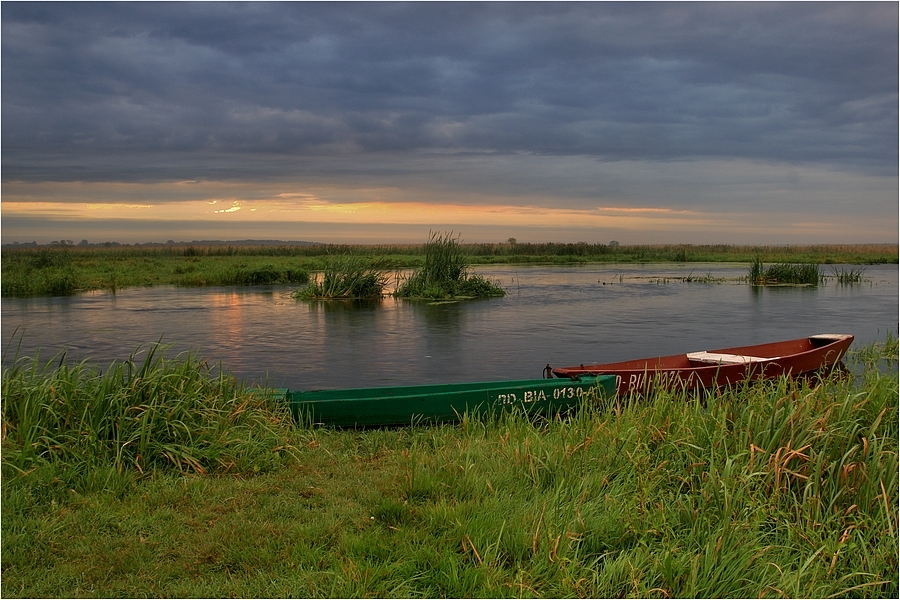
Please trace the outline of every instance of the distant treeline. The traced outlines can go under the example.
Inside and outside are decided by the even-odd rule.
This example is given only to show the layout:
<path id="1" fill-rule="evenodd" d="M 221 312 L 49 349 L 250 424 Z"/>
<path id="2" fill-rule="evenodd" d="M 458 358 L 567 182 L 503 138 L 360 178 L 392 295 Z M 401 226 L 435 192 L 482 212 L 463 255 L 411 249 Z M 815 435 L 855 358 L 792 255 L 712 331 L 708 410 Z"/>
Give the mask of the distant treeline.
<path id="1" fill-rule="evenodd" d="M 61 240 L 53 241 L 48 244 L 39 244 L 35 241 L 22 243 L 16 242 L 1 245 L 3 249 L 72 247 L 85 248 L 118 248 L 125 247 L 130 248 L 137 247 L 146 248 L 197 246 L 216 246 L 220 245 L 231 246 L 272 246 L 317 245 L 317 242 L 302 241 L 258 240 L 252 239 L 231 241 L 213 240 L 195 240 L 190 242 L 170 240 L 164 243 L 156 242 L 125 244 L 115 241 L 93 242 L 83 239 L 77 245 L 71 240 Z"/>
<path id="2" fill-rule="evenodd" d="M 460 248 L 477 264 L 529 262 L 750 262 L 758 259 L 764 262 L 805 262 L 819 264 L 897 264 L 900 251 L 898 244 L 761 245 L 697 245 L 687 244 L 627 245 L 579 243 L 507 243 L 459 243 Z M 37 247 L 23 244 L 3 247 L 4 252 L 39 253 L 44 256 L 52 252 L 63 251 L 75 254 L 103 253 L 110 258 L 117 257 L 287 256 L 318 257 L 341 255 L 359 256 L 416 257 L 425 255 L 426 244 L 322 244 L 307 242 L 277 242 L 247 240 L 240 243 L 210 242 L 134 245 L 61 245 Z"/>
<path id="3" fill-rule="evenodd" d="M 541 244 L 523 243 L 479 244 L 462 245 L 473 257 L 529 257 L 573 257 L 604 262 L 748 262 L 759 258 L 766 262 L 794 261 L 793 262 L 874 264 L 898 262 L 898 246 L 893 244 L 829 245 L 795 245 L 763 246 L 666 244 L 662 245 L 617 245 L 579 243 L 545 243 Z M 494 262 L 489 259 L 483 262 Z"/>

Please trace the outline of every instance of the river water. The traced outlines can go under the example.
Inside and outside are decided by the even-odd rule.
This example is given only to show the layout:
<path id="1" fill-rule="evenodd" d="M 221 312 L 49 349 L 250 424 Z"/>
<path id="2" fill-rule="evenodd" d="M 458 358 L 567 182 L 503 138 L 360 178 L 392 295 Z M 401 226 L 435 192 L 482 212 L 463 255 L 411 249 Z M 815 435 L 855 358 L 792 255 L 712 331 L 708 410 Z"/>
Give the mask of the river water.
<path id="1" fill-rule="evenodd" d="M 853 348 L 898 334 L 898 269 L 896 265 L 867 266 L 862 285 L 839 285 L 832 278 L 818 287 L 753 287 L 735 280 L 747 274 L 747 266 L 717 263 L 565 266 L 492 266 L 473 270 L 500 283 L 508 293 L 505 298 L 438 304 L 388 299 L 378 302 L 307 302 L 291 299 L 289 286 L 206 288 L 153 287 L 48 298 L 2 299 L 3 364 L 8 365 L 17 355 L 50 358 L 64 349 L 71 360 L 87 358 L 105 365 L 160 340 L 173 344 L 172 354 L 190 349 L 241 378 L 294 389 L 310 389 L 531 378 L 539 378 L 546 363 L 555 366 L 607 362 L 803 337 L 820 333 L 850 333 L 857 336 Z M 711 283 L 684 280 L 706 276 L 727 281 Z"/>

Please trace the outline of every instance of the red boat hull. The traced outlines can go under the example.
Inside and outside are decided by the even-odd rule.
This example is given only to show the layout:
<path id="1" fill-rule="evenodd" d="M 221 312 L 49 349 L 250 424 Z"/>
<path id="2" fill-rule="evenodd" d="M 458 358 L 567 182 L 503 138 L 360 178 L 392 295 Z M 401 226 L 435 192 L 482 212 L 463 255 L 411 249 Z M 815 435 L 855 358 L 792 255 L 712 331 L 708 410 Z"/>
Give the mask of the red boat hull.
<path id="1" fill-rule="evenodd" d="M 822 334 L 803 338 L 771 343 L 612 363 L 552 369 L 553 374 L 561 378 L 587 374 L 593 375 L 608 374 L 617 375 L 617 394 L 642 393 L 656 386 L 677 390 L 715 387 L 736 384 L 749 379 L 766 379 L 784 376 L 797 376 L 830 368 L 840 361 L 853 341 L 853 335 L 837 334 Z"/>

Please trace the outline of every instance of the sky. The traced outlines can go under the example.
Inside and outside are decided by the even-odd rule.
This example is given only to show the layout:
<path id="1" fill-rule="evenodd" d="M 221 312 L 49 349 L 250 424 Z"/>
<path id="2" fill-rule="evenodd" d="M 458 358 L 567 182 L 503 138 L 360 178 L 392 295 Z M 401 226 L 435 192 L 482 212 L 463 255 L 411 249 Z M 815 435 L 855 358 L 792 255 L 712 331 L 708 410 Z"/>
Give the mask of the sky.
<path id="1" fill-rule="evenodd" d="M 2 107 L 0 227 L 3 243 L 60 240 L 133 243 L 202 240 L 280 239 L 336 243 L 423 243 L 433 232 L 452 232 L 465 242 L 536 242 L 740 244 L 895 243 L 899 240 L 898 2 L 700 3 L 514 3 L 26 3 L 2 1 L 0 103 Z"/>

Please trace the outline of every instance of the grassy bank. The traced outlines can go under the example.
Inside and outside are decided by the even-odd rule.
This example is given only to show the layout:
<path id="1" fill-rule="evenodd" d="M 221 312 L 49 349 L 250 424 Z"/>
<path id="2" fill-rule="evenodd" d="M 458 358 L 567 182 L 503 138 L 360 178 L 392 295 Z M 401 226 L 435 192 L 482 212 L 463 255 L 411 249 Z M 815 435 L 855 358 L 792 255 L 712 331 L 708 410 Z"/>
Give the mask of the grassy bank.
<path id="1" fill-rule="evenodd" d="M 462 425 L 349 431 L 297 427 L 284 419 L 279 407 L 186 356 L 168 363 L 156 357 L 100 373 L 81 365 L 79 372 L 28 361 L 3 375 L 2 591 L 4 597 L 93 596 L 505 597 L 509 596 L 654 597 L 898 597 L 898 389 L 896 340 L 853 353 L 856 380 L 833 378 L 818 386 L 784 381 L 721 393 L 704 401 L 662 394 L 643 400 L 587 409 L 568 419 L 534 422 L 518 417 L 466 421 Z"/>
<path id="2" fill-rule="evenodd" d="M 87 290 L 105 290 L 113 292 L 123 288 L 160 285 L 199 286 L 228 285 L 258 285 L 278 283 L 306 283 L 309 279 L 309 269 L 294 257 L 273 255 L 230 255 L 208 254 L 186 248 L 177 253 L 160 249 L 156 251 L 111 249 L 43 248 L 36 250 L 4 250 L 2 256 L 2 296 L 61 295 Z"/>
<path id="3" fill-rule="evenodd" d="M 73 247 L 4 249 L 2 253 L 2 296 L 48 295 L 72 293 L 79 290 L 115 290 L 123 288 L 169 284 L 189 286 L 282 283 L 306 283 L 311 272 L 322 271 L 334 256 L 353 256 L 376 261 L 383 268 L 422 268 L 425 262 L 428 244 L 367 246 L 323 245 L 297 246 L 182 246 L 87 248 Z M 541 263 L 546 264 L 674 262 L 751 262 L 757 258 L 767 263 L 862 264 L 898 263 L 898 246 L 893 244 L 794 246 L 665 245 L 653 246 L 609 246 L 602 244 L 461 244 L 460 249 L 472 265 Z"/>

